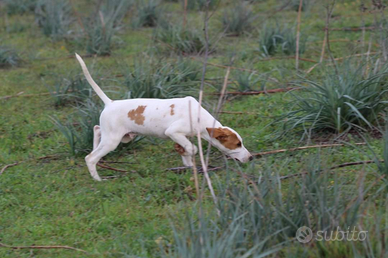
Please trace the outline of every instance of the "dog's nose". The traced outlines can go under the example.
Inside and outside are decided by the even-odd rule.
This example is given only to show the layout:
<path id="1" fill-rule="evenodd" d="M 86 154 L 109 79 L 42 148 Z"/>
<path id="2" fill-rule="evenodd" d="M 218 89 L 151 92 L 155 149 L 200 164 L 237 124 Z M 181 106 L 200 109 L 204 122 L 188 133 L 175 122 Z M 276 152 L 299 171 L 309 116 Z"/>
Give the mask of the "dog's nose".
<path id="1" fill-rule="evenodd" d="M 251 156 L 249 157 L 249 161 L 251 161 L 255 158 L 252 156 Z"/>

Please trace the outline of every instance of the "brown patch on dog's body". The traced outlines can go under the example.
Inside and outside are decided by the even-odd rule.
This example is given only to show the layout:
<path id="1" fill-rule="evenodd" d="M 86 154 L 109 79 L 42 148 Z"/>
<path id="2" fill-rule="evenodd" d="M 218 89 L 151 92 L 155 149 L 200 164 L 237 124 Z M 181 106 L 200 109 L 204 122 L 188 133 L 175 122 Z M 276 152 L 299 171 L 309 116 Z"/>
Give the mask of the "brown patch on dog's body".
<path id="1" fill-rule="evenodd" d="M 143 114 L 144 111 L 147 106 L 141 106 L 141 105 L 134 109 L 130 110 L 128 113 L 128 117 L 137 124 L 139 125 L 143 125 L 144 124 L 145 116 Z"/>
<path id="2" fill-rule="evenodd" d="M 173 104 L 171 106 L 170 104 L 171 111 L 170 109 L 170 114 L 172 117 L 175 113 L 174 114 L 174 109 L 175 105 Z"/>
<path id="3" fill-rule="evenodd" d="M 180 145 L 177 143 L 174 144 L 174 149 L 181 155 L 183 155 L 185 153 L 185 149 Z"/>
<path id="4" fill-rule="evenodd" d="M 207 132 L 208 130 L 209 135 L 216 139 L 226 148 L 232 150 L 239 148 L 243 145 L 242 144 L 235 133 L 226 128 L 222 128 L 221 127 L 217 128 L 206 128 Z"/>

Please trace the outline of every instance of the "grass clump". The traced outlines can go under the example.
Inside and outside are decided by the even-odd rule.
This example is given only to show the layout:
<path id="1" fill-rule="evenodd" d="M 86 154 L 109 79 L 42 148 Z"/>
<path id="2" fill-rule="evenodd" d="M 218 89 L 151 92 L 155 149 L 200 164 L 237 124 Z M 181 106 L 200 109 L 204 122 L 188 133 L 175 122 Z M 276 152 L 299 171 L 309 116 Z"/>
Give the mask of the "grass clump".
<path id="1" fill-rule="evenodd" d="M 53 86 L 48 86 L 49 91 L 51 96 L 53 100 L 54 106 L 57 108 L 68 105 L 81 103 L 87 100 L 92 98 L 93 94 L 92 89 L 86 80 L 83 75 L 78 75 L 74 76 L 71 76 L 67 78 L 61 78 L 54 82 Z"/>
<path id="2" fill-rule="evenodd" d="M 230 175 L 226 175 L 226 180 L 217 184 L 218 203 L 213 212 L 203 212 L 202 208 L 194 207 L 194 212 L 186 215 L 184 219 L 184 226 L 172 226 L 174 240 L 168 243 L 169 248 L 164 257 L 263 257 L 277 253 L 276 257 L 283 257 L 286 253 L 299 251 L 303 246 L 295 247 L 295 242 L 289 240 L 295 237 L 299 228 L 306 226 L 314 232 L 321 230 L 330 233 L 336 231 L 337 227 L 344 229 L 364 224 L 363 208 L 368 206 L 371 202 L 358 197 L 359 191 L 364 192 L 361 185 L 360 189 L 354 188 L 350 191 L 345 187 L 349 184 L 347 180 L 336 175 L 330 176 L 323 167 L 319 155 L 307 157 L 307 174 L 302 178 L 291 178 L 286 181 L 279 180 L 280 171 L 272 165 L 265 164 L 257 180 L 241 181 L 230 179 Z M 351 257 L 353 253 L 365 253 L 370 251 L 361 242 L 353 248 L 349 248 L 343 257 Z M 366 187 L 365 193 L 372 194 L 379 193 Z M 309 257 L 313 257 L 320 251 L 312 249 Z M 281 167 L 289 166 L 289 160 L 284 160 Z M 379 233 L 369 236 L 374 239 L 379 239 Z M 385 194 L 378 194 L 381 199 L 385 199 Z M 286 257 L 301 257 L 295 254 Z M 220 213 L 219 217 L 215 211 L 216 207 Z M 323 242 L 321 247 L 327 251 Z M 291 245 L 297 249 L 289 248 Z"/>
<path id="3" fill-rule="evenodd" d="M 106 55 L 110 55 L 112 48 L 114 34 L 121 28 L 122 21 L 128 11 L 132 5 L 132 1 L 120 0 L 115 1 L 107 1 L 101 8 L 98 12 L 94 14 L 86 20 L 85 25 L 86 23 L 86 50 L 88 54 L 95 54 L 103 56 Z"/>
<path id="4" fill-rule="evenodd" d="M 133 27 L 137 28 L 142 27 L 156 27 L 159 22 L 161 22 L 162 18 L 162 10 L 160 5 L 161 5 L 159 0 L 149 0 L 147 1 L 142 1 L 138 2 L 137 7 L 137 13 L 132 22 Z"/>
<path id="5" fill-rule="evenodd" d="M 35 10 L 35 5 L 36 7 L 37 0 L 6 0 L 4 1 L 5 5 L 7 14 L 10 15 L 23 14 L 27 12 L 31 12 Z"/>
<path id="6" fill-rule="evenodd" d="M 256 18 L 256 17 L 247 3 L 239 2 L 238 4 L 226 11 L 224 13 L 222 17 L 222 23 L 225 31 L 228 35 L 237 36 L 247 32 L 251 31 L 253 27 L 252 24 Z"/>
<path id="7" fill-rule="evenodd" d="M 301 82 L 308 85 L 304 89 L 304 94 L 293 94 L 294 99 L 292 111 L 288 112 L 282 119 L 281 123 L 284 123 L 285 131 L 289 131 L 295 128 L 303 129 L 305 134 L 310 132 L 329 131 L 337 133 L 342 133 L 354 129 L 366 130 L 373 127 L 382 111 L 386 108 L 387 84 L 388 66 L 378 70 L 370 70 L 366 64 L 356 65 L 351 62 L 351 60 L 348 60 L 337 68 L 333 68 L 325 73 L 324 76 L 320 82 L 305 79 Z"/>
<path id="8" fill-rule="evenodd" d="M 282 28 L 278 25 L 267 25 L 261 30 L 259 39 L 260 51 L 265 56 L 272 56 L 280 52 L 286 55 L 296 55 L 296 32 L 295 28 L 286 27 L 286 26 Z M 307 38 L 301 32 L 299 43 L 299 54 L 303 54 L 306 49 Z"/>
<path id="9" fill-rule="evenodd" d="M 264 90 L 267 82 L 268 80 L 268 75 L 264 74 L 259 75 L 255 72 L 245 71 L 241 71 L 236 73 L 234 77 L 235 83 L 235 90 L 241 92 L 247 92 L 251 91 Z"/>
<path id="10" fill-rule="evenodd" d="M 190 10 L 198 10 L 203 11 L 206 9 L 207 1 L 209 1 L 209 9 L 214 9 L 218 4 L 220 0 L 187 0 L 187 9 Z M 181 0 L 182 6 L 184 6 L 184 0 Z"/>
<path id="11" fill-rule="evenodd" d="M 18 66 L 21 62 L 22 61 L 20 57 L 15 50 L 9 47 L 5 46 L 0 46 L 0 68 L 5 68 L 14 67 Z"/>
<path id="12" fill-rule="evenodd" d="M 181 97 L 190 95 L 193 86 L 198 79 L 199 71 L 200 71 L 199 67 L 187 61 L 182 60 L 174 63 L 170 63 L 163 61 L 156 62 L 153 60 L 135 63 L 135 67 L 128 72 L 125 73 L 125 84 L 128 90 L 127 98 L 168 98 Z"/>
<path id="13" fill-rule="evenodd" d="M 68 1 L 54 0 L 40 0 L 37 4 L 35 11 L 36 20 L 44 35 L 51 38 L 55 40 L 61 39 L 68 35 L 70 25 L 74 20 L 70 13 L 72 13 L 70 4 Z"/>
<path id="14" fill-rule="evenodd" d="M 196 29 L 190 28 L 184 28 L 179 25 L 167 25 L 169 26 L 160 27 L 155 31 L 154 36 L 154 40 L 159 43 L 161 43 L 161 50 L 166 51 L 174 52 L 178 54 L 187 54 L 191 55 L 196 54 L 200 54 L 204 51 L 205 47 L 205 39 L 202 32 Z M 211 43 L 209 41 L 209 48 L 211 47 Z"/>

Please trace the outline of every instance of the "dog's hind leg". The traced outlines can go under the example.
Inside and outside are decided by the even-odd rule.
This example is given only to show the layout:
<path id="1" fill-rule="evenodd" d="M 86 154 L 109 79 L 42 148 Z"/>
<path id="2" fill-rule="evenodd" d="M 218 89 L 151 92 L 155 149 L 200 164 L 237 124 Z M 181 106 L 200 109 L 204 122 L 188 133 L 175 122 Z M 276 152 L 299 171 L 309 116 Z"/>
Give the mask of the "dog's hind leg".
<path id="1" fill-rule="evenodd" d="M 112 151 L 117 147 L 120 142 L 122 138 L 123 137 L 110 137 L 107 135 L 103 134 L 101 138 L 101 141 L 95 149 L 88 155 L 85 158 L 86 163 L 88 167 L 88 169 L 91 175 L 95 180 L 100 181 L 101 181 L 101 179 L 97 172 L 96 167 L 96 165 L 102 157 L 103 157 L 111 151 Z"/>
<path id="2" fill-rule="evenodd" d="M 100 142 L 101 138 L 101 130 L 99 125 L 95 125 L 93 129 L 93 150 L 95 150 L 98 146 Z"/>

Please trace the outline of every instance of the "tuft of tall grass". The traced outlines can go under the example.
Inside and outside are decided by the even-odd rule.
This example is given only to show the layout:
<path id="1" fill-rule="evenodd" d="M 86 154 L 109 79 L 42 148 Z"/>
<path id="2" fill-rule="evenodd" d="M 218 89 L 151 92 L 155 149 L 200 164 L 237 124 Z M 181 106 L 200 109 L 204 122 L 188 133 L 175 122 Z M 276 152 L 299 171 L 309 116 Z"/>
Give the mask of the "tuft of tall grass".
<path id="1" fill-rule="evenodd" d="M 101 8 L 98 12 L 91 15 L 91 17 L 88 17 L 85 22 L 86 44 L 86 50 L 88 54 L 106 55 L 110 55 L 112 48 L 114 34 L 120 29 L 123 19 L 131 7 L 132 5 L 132 1 L 124 0 L 115 0 L 113 1 L 107 1 Z"/>
<path id="2" fill-rule="evenodd" d="M 184 28 L 179 25 L 167 25 L 159 28 L 155 30 L 153 37 L 155 42 L 160 43 L 162 49 L 166 51 L 174 52 L 178 54 L 199 54 L 203 52 L 205 48 L 205 40 L 202 32 L 196 29 L 188 28 Z M 209 42 L 209 49 L 211 46 L 211 42 Z"/>
<path id="3" fill-rule="evenodd" d="M 213 9 L 219 4 L 220 0 L 187 0 L 187 10 L 195 10 L 204 11 L 206 8 L 207 1 L 209 1 L 209 9 Z M 180 0 L 182 4 L 183 7 L 184 5 L 184 1 L 186 0 Z"/>
<path id="4" fill-rule="evenodd" d="M 234 78 L 236 87 L 234 89 L 240 92 L 245 92 L 259 90 L 264 90 L 267 82 L 268 81 L 267 74 L 262 74 L 258 75 L 256 72 L 244 71 L 240 71 L 235 74 Z"/>
<path id="5" fill-rule="evenodd" d="M 74 20 L 71 14 L 72 10 L 69 2 L 60 0 L 39 0 L 36 5 L 35 12 L 36 21 L 41 29 L 44 35 L 50 37 L 55 40 L 61 39 L 68 35 L 70 25 Z"/>
<path id="6" fill-rule="evenodd" d="M 357 65 L 351 60 L 347 60 L 336 68 L 332 68 L 325 73 L 323 78 L 319 82 L 305 79 L 298 85 L 304 88 L 304 93 L 293 94 L 293 98 L 291 111 L 284 115 L 279 122 L 284 123 L 285 132 L 298 128 L 304 130 L 304 135 L 312 132 L 329 131 L 337 133 L 342 133 L 354 129 L 366 130 L 373 127 L 379 116 L 386 107 L 388 103 L 386 99 L 387 93 L 387 83 L 388 67 L 384 67 L 380 69 L 370 69 L 368 65 L 364 63 Z"/>
<path id="7" fill-rule="evenodd" d="M 286 26 L 282 28 L 277 24 L 275 25 L 265 25 L 260 32 L 259 43 L 260 47 L 259 49 L 263 54 L 265 56 L 272 56 L 280 52 L 286 55 L 296 55 L 296 29 Z M 299 54 L 303 54 L 306 49 L 306 45 L 308 38 L 301 32 L 299 43 Z"/>
<path id="8" fill-rule="evenodd" d="M 222 22 L 225 32 L 229 35 L 233 35 L 237 36 L 249 31 L 252 30 L 253 26 L 252 24 L 256 18 L 256 17 L 247 2 L 239 2 L 229 9 L 224 12 L 222 18 Z"/>
<path id="9" fill-rule="evenodd" d="M 21 59 L 15 50 L 9 47 L 5 46 L 0 46 L 0 68 L 16 67 L 17 66 L 21 63 L 22 60 Z"/>
<path id="10" fill-rule="evenodd" d="M 260 51 L 266 56 L 271 56 L 275 54 L 278 50 L 278 48 L 283 41 L 283 32 L 279 25 L 265 25 L 261 31 L 260 32 L 259 39 Z"/>
<path id="11" fill-rule="evenodd" d="M 80 103 L 92 98 L 93 94 L 92 89 L 86 80 L 83 75 L 71 75 L 68 77 L 62 77 L 58 79 L 54 82 L 52 86 L 47 85 L 51 96 L 54 102 L 54 106 L 58 108 L 62 106 Z"/>
<path id="12" fill-rule="evenodd" d="M 146 1 L 142 1 L 138 2 L 136 15 L 133 20 L 132 22 L 132 26 L 136 28 L 143 27 L 155 27 L 159 24 L 157 23 L 163 22 L 162 19 L 162 14 L 163 10 L 161 8 L 161 4 L 159 0 L 150 0 Z"/>
<path id="13" fill-rule="evenodd" d="M 38 0 L 5 0 L 4 2 L 6 9 L 6 11 L 8 15 L 23 14 L 27 12 L 33 12 L 35 8 L 37 1 Z"/>
<path id="14" fill-rule="evenodd" d="M 306 174 L 302 177 L 291 177 L 283 181 L 278 174 L 286 172 L 278 167 L 265 163 L 259 177 L 237 180 L 228 173 L 225 180 L 217 181 L 218 203 L 212 212 L 204 212 L 205 205 L 201 203 L 194 207 L 194 211 L 184 217 L 182 225 L 180 220 L 175 218 L 172 224 L 173 240 L 168 246 L 161 246 L 164 257 L 263 257 L 273 254 L 280 257 L 298 257 L 294 256 L 284 256 L 293 249 L 304 246 L 295 245 L 294 239 L 299 228 L 306 226 L 314 232 L 321 230 L 330 234 L 339 228 L 344 230 L 355 227 L 359 228 L 364 224 L 365 210 L 372 202 L 366 199 L 360 198 L 360 195 L 373 194 L 381 198 L 385 196 L 368 187 L 361 184 L 350 184 L 353 188 L 349 189 L 349 182 L 335 173 L 331 176 L 318 154 L 303 160 L 306 164 Z M 361 243 L 354 248 L 347 249 L 345 257 L 350 257 L 355 253 L 366 253 L 370 250 Z M 288 167 L 290 161 L 284 160 L 279 165 L 283 168 Z M 326 243 L 313 242 L 313 244 L 321 245 L 327 251 Z M 370 238 L 379 238 L 379 232 Z M 219 217 L 215 211 L 216 207 L 219 211 Z"/>
<path id="15" fill-rule="evenodd" d="M 133 68 L 125 72 L 125 79 L 124 83 L 128 90 L 127 98 L 169 98 L 186 96 L 192 94 L 192 91 L 194 84 L 198 79 L 199 72 L 200 70 L 198 66 L 186 60 L 180 60 L 174 63 L 170 63 L 162 61 L 156 62 L 152 59 L 144 62 L 137 62 Z"/>

